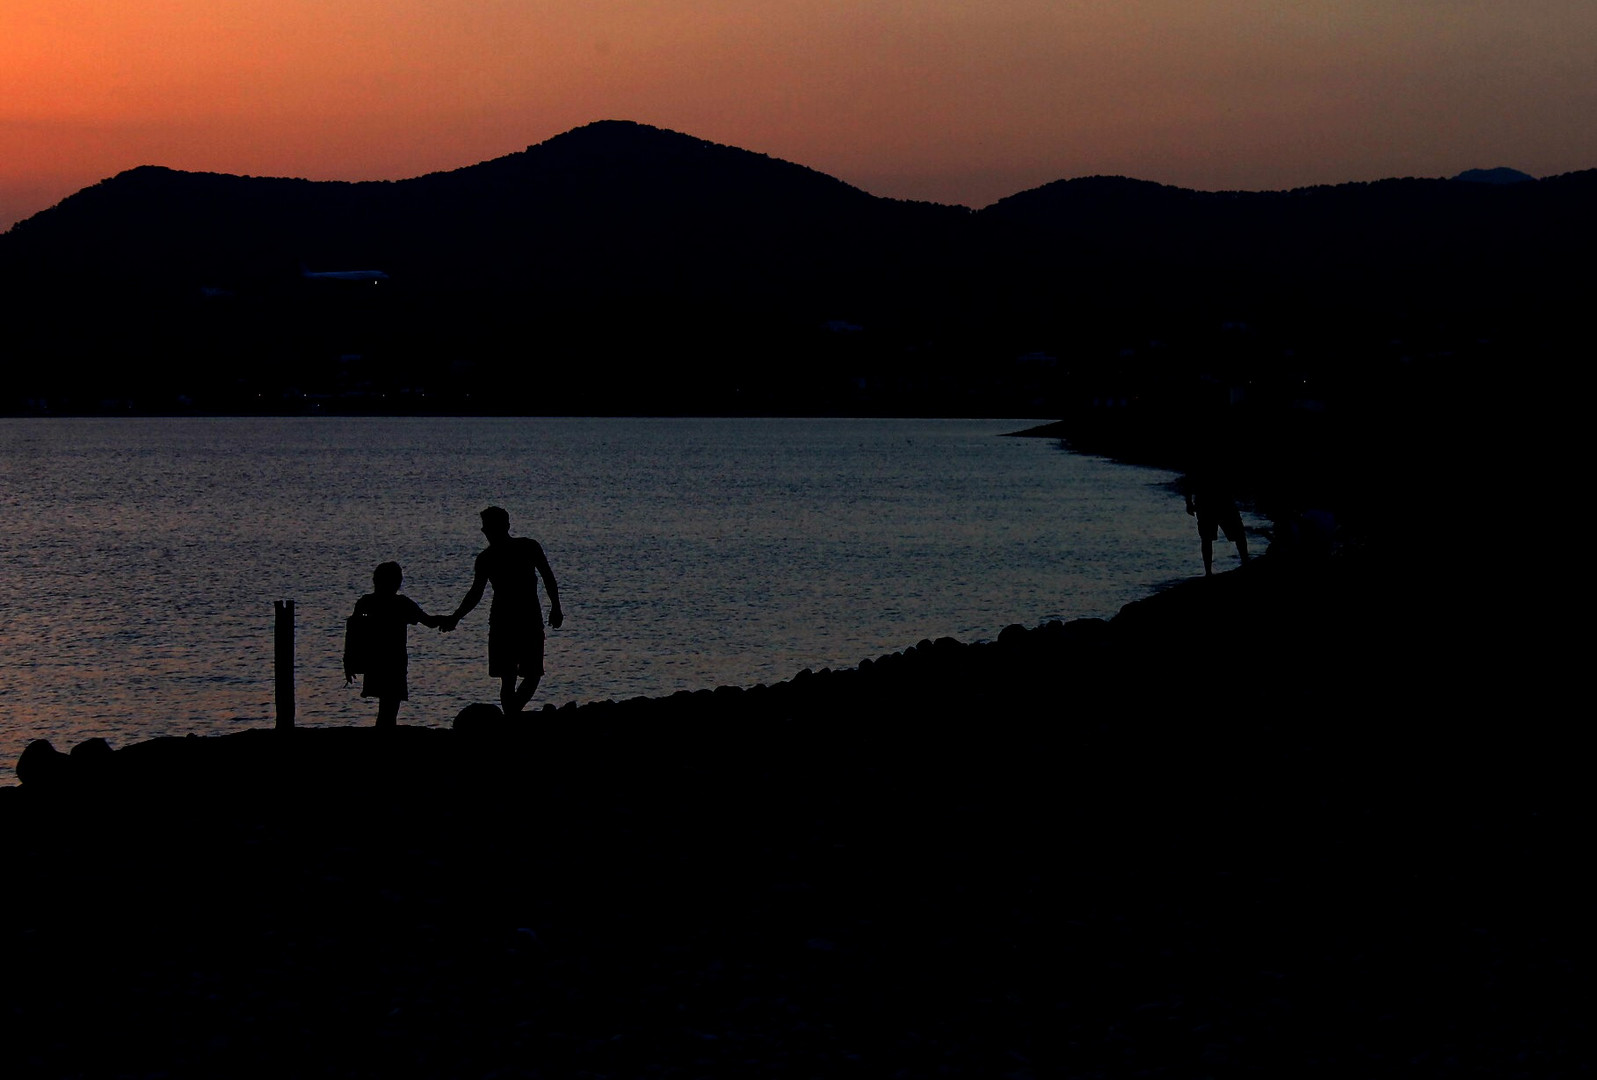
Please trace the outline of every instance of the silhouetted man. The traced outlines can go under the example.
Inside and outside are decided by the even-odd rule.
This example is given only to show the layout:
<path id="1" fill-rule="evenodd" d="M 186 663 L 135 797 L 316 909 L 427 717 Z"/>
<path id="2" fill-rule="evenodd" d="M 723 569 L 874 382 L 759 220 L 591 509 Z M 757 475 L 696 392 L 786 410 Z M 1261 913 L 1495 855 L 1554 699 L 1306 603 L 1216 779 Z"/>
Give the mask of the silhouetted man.
<path id="1" fill-rule="evenodd" d="M 532 538 L 510 536 L 508 513 L 500 507 L 490 507 L 481 511 L 482 529 L 490 545 L 476 557 L 473 584 L 455 612 L 445 618 L 441 628 L 449 632 L 480 602 L 486 585 L 493 585 L 493 597 L 489 618 L 489 674 L 501 680 L 501 706 L 508 717 L 527 706 L 543 674 L 544 639 L 543 616 L 537 593 L 537 578 L 540 574 L 550 601 L 548 625 L 559 629 L 563 620 L 556 582 L 541 545 Z M 523 680 L 518 690 L 516 684 L 518 675 Z"/>
<path id="2" fill-rule="evenodd" d="M 1240 560 L 1245 563 L 1249 558 L 1244 530 L 1226 471 L 1217 461 L 1202 461 L 1188 473 L 1184 485 L 1187 514 L 1196 516 L 1206 577 L 1212 576 L 1213 543 L 1222 530 L 1228 541 L 1235 543 Z"/>

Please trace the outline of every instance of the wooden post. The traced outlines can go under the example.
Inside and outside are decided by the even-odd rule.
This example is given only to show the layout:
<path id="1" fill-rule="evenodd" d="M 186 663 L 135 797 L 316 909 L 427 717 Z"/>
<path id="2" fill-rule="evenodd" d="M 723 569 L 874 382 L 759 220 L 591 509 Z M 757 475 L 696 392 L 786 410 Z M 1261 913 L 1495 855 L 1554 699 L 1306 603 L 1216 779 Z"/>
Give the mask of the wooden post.
<path id="1" fill-rule="evenodd" d="M 294 658 L 294 601 L 290 600 L 275 601 L 275 673 L 276 695 L 276 730 L 288 730 L 294 727 L 295 715 Z"/>

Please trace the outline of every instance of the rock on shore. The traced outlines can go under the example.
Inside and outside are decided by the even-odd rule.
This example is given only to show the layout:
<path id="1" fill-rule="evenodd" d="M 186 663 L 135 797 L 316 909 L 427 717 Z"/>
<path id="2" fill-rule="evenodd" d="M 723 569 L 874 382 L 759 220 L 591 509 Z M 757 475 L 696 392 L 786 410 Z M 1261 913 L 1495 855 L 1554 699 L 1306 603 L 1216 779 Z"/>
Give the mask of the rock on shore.
<path id="1" fill-rule="evenodd" d="M 1588 948 L 1578 931 L 1591 898 L 1576 856 L 1586 800 L 1572 779 L 1570 734 L 1524 694 L 1511 653 L 1487 646 L 1429 591 L 1351 562 L 1299 566 L 1267 560 L 1130 605 L 1116 619 L 1009 629 L 993 644 L 932 641 L 840 671 L 804 672 L 782 684 L 541 710 L 516 722 L 436 729 L 263 731 L 34 754 L 18 788 L 1 789 L 7 1074 L 78 1076 L 857 1076 L 1548 1075 L 1587 1061 Z"/>

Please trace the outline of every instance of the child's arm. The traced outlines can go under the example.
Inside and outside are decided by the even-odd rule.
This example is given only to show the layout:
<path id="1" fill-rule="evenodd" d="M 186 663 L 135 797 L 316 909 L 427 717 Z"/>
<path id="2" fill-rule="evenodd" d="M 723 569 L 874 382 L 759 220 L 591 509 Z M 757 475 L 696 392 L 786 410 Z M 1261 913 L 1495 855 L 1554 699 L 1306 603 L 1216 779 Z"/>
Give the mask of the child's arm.
<path id="1" fill-rule="evenodd" d="M 410 624 L 420 624 L 433 629 L 445 623 L 445 617 L 427 613 L 413 600 L 406 596 L 405 601 L 406 610 L 405 621 Z"/>
<path id="2" fill-rule="evenodd" d="M 343 656 L 343 668 L 345 676 L 345 687 L 353 685 L 355 674 L 351 669 L 354 658 L 351 654 L 353 624 L 354 620 L 366 616 L 367 596 L 362 596 L 357 602 L 350 619 L 346 621 L 346 631 Z"/>

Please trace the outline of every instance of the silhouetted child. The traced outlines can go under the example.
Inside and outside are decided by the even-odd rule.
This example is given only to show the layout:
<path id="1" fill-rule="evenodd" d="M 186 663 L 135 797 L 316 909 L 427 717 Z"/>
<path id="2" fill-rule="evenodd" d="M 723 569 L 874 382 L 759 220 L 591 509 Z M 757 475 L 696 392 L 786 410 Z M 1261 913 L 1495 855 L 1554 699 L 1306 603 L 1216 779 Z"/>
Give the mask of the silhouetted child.
<path id="1" fill-rule="evenodd" d="M 437 628 L 445 618 L 427 614 L 411 599 L 399 593 L 403 569 L 394 561 L 378 565 L 373 574 L 374 592 L 360 597 L 347 623 L 344 659 L 346 686 L 352 683 L 354 674 L 363 674 L 362 697 L 377 697 L 379 704 L 376 725 L 381 728 L 395 726 L 400 702 L 408 699 L 407 668 L 407 626 L 418 623 Z"/>

